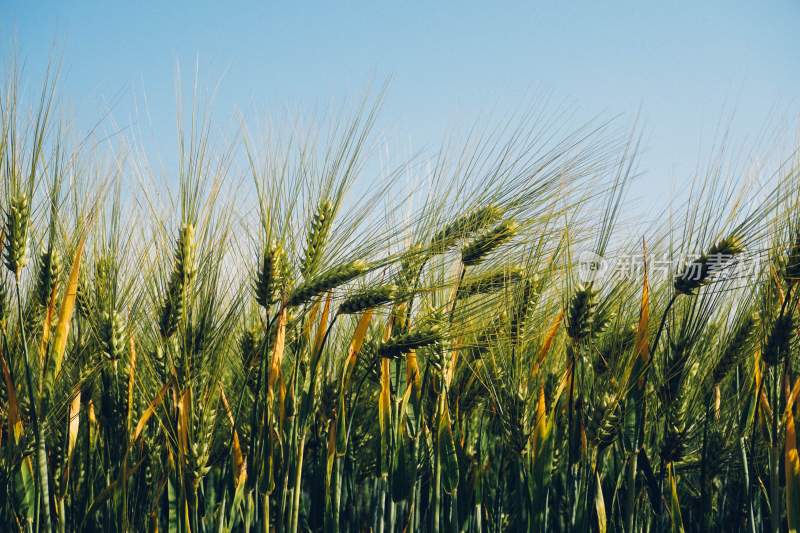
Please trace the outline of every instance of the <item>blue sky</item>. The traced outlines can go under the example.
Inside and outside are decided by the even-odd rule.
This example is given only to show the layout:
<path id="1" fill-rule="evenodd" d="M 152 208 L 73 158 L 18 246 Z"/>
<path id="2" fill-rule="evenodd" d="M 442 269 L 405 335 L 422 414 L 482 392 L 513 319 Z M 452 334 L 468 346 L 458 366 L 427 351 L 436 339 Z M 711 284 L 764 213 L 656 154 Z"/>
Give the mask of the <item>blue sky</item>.
<path id="1" fill-rule="evenodd" d="M 6 62 L 14 48 L 30 73 L 38 73 L 52 56 L 62 59 L 61 95 L 79 127 L 90 127 L 110 104 L 115 122 L 125 127 L 147 130 L 157 148 L 171 147 L 175 137 L 175 67 L 180 63 L 185 83 L 199 63 L 201 84 L 210 88 L 219 85 L 212 109 L 224 123 L 237 112 L 325 109 L 362 95 L 371 83 L 391 80 L 377 128 L 404 153 L 416 148 L 433 149 L 448 134 L 470 126 L 479 116 L 502 116 L 540 104 L 545 96 L 556 107 L 568 109 L 579 119 L 620 114 L 629 122 L 640 111 L 645 137 L 640 169 L 644 174 L 632 190 L 635 197 L 660 200 L 685 186 L 722 122 L 742 147 L 752 146 L 760 134 L 767 132 L 768 145 L 794 142 L 800 106 L 800 51 L 796 40 L 800 3 L 793 0 L 754 2 L 484 2 L 441 3 L 311 2 L 252 3 L 232 2 L 34 2 L 0 0 L 0 62 Z"/>

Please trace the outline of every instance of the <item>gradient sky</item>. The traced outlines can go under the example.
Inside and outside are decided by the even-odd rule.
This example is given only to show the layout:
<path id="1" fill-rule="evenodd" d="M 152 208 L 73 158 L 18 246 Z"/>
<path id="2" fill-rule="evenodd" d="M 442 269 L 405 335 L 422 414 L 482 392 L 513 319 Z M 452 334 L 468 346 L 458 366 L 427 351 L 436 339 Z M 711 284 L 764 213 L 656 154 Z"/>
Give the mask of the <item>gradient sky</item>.
<path id="1" fill-rule="evenodd" d="M 79 127 L 89 128 L 109 105 L 115 122 L 126 128 L 147 129 L 160 147 L 171 147 L 175 137 L 175 67 L 180 63 L 185 83 L 199 63 L 201 85 L 219 86 L 213 105 L 216 117 L 230 118 L 236 112 L 322 109 L 363 95 L 370 83 L 391 79 L 378 128 L 403 150 L 435 147 L 449 131 L 470 126 L 479 116 L 503 115 L 535 105 L 544 96 L 583 119 L 621 114 L 630 123 L 639 111 L 645 139 L 635 197 L 659 200 L 685 186 L 707 146 L 717 139 L 719 123 L 729 126 L 733 139 L 747 147 L 767 131 L 766 145 L 795 142 L 800 111 L 800 48 L 797 43 L 800 4 L 795 0 L 752 2 L 607 2 L 587 1 L 527 3 L 487 2 L 436 3 L 318 2 L 245 3 L 241 2 L 65 2 L 0 0 L 0 65 L 15 51 L 33 76 L 53 57 L 60 58 L 62 69 L 61 95 Z"/>

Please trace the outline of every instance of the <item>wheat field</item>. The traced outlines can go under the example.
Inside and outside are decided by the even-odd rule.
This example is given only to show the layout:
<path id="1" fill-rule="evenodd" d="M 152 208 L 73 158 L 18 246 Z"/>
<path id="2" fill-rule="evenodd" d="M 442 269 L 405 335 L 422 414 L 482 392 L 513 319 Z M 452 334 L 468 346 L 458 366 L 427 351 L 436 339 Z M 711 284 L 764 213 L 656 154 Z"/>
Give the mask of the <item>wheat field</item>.
<path id="1" fill-rule="evenodd" d="M 596 123 L 557 133 L 527 117 L 419 165 L 409 163 L 375 177 L 373 130 L 377 105 L 369 103 L 322 136 L 312 130 L 285 141 L 256 139 L 245 131 L 222 148 L 209 142 L 211 125 L 194 114 L 181 135 L 174 184 L 154 193 L 148 167 L 136 150 L 110 155 L 71 141 L 50 80 L 32 106 L 23 106 L 13 77 L 0 98 L 0 154 L 3 270 L 0 276 L 0 522 L 2 531 L 164 531 L 172 532 L 423 531 L 796 531 L 800 522 L 800 458 L 794 418 L 800 414 L 800 370 L 795 318 L 800 293 L 800 167 L 792 157 L 757 180 L 737 181 L 717 163 L 696 178 L 691 195 L 652 226 L 630 229 L 625 189 L 635 176 L 638 137 Z"/>

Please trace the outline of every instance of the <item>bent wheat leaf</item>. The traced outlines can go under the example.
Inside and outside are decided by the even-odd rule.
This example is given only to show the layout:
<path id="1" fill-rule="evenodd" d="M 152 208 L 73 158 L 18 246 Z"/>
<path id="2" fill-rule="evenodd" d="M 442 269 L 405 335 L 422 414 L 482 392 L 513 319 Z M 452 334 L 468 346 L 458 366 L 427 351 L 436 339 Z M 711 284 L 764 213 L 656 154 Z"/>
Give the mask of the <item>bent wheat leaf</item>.
<path id="1" fill-rule="evenodd" d="M 543 439 L 545 438 L 548 427 L 548 423 L 546 411 L 546 402 L 544 386 L 540 386 L 539 391 L 534 426 L 534 432 L 532 438 L 532 449 L 534 460 L 538 458 L 539 452 Z"/>
<path id="2" fill-rule="evenodd" d="M 786 508 L 787 526 L 790 533 L 796 533 L 800 528 L 800 457 L 798 453 L 795 420 L 793 413 L 800 390 L 800 379 L 798 377 L 788 399 L 785 414 L 786 421 L 785 442 L 785 450 Z"/>
<path id="3" fill-rule="evenodd" d="M 644 269 L 639 320 L 636 335 L 636 350 L 643 363 L 647 363 L 649 359 L 648 328 L 649 324 L 649 308 L 650 290 L 647 267 L 645 260 Z M 646 258 L 646 248 L 644 252 Z"/>
<path id="4" fill-rule="evenodd" d="M 536 363 L 533 367 L 532 372 L 532 376 L 534 377 L 543 363 L 552 346 L 560 325 L 563 320 L 564 314 L 563 310 L 561 310 L 554 319 L 546 333 L 536 359 Z"/>
<path id="5" fill-rule="evenodd" d="M 380 391 L 378 409 L 381 448 L 380 451 L 380 471 L 382 475 L 388 475 L 391 457 L 390 456 L 391 443 L 390 440 L 391 418 L 390 376 L 389 371 L 389 359 L 383 358 L 381 361 L 381 366 Z"/>
<path id="6" fill-rule="evenodd" d="M 343 392 L 340 391 L 338 402 L 338 409 L 336 415 L 336 422 L 337 426 L 336 433 L 336 453 L 338 457 L 342 457 L 346 454 L 347 446 L 347 421 L 345 399 Z"/>
<path id="7" fill-rule="evenodd" d="M 316 332 L 314 346 L 314 352 L 318 358 L 319 357 L 328 323 L 330 315 L 332 297 L 332 293 L 328 293 Z"/>
<path id="8" fill-rule="evenodd" d="M 6 389 L 8 401 L 8 423 L 14 437 L 15 444 L 19 444 L 23 428 L 19 414 L 19 406 L 13 381 L 12 381 L 9 368 L 4 356 L 0 353 L 0 363 L 2 363 L 2 368 Z"/>
<path id="9" fill-rule="evenodd" d="M 219 387 L 221 396 L 221 400 L 232 428 L 233 436 L 233 456 L 235 471 L 235 485 L 237 494 L 242 490 L 247 477 L 247 469 L 246 460 L 242 451 L 238 434 L 235 427 L 235 421 L 228 401 L 221 384 Z"/>
<path id="10" fill-rule="evenodd" d="M 362 346 L 368 330 L 373 314 L 373 310 L 369 309 L 362 314 L 358 322 L 352 339 L 348 349 L 348 353 L 343 372 L 341 391 L 346 390 L 354 368 L 356 363 L 357 358 Z"/>
<path id="11" fill-rule="evenodd" d="M 57 327 L 54 339 L 54 376 L 58 376 L 62 365 L 75 304 L 85 237 L 82 237 L 79 242 L 74 255 L 71 269 L 66 291 L 59 314 Z"/>
<path id="12" fill-rule="evenodd" d="M 269 391 L 272 392 L 274 385 L 280 374 L 284 350 L 285 338 L 287 319 L 287 312 L 285 307 L 279 311 L 278 323 L 274 348 L 273 350 L 271 364 L 268 381 Z"/>
<path id="13" fill-rule="evenodd" d="M 55 279 L 48 299 L 48 303 L 42 326 L 42 335 L 39 346 L 39 359 L 41 368 L 45 368 L 46 355 L 51 333 L 52 325 L 52 321 L 55 314 L 55 307 L 58 289 L 58 284 Z"/>
<path id="14" fill-rule="evenodd" d="M 62 481 L 63 490 L 66 491 L 67 485 L 69 478 L 71 460 L 74 452 L 78 435 L 80 416 L 81 392 L 79 387 L 70 403 L 68 417 L 67 452 L 64 467 L 64 471 Z"/>
<path id="15" fill-rule="evenodd" d="M 679 499 L 678 497 L 677 482 L 674 473 L 674 469 L 671 463 L 668 467 L 668 473 L 670 489 L 670 509 L 671 531 L 674 533 L 685 533 Z"/>
<path id="16" fill-rule="evenodd" d="M 148 406 L 143 413 L 136 426 L 133 434 L 131 438 L 131 442 L 135 442 L 139 438 L 147 423 L 154 413 L 160 404 L 169 386 L 169 383 L 165 383 Z"/>
<path id="17" fill-rule="evenodd" d="M 607 529 L 607 522 L 606 509 L 599 472 L 597 472 L 595 482 L 596 489 L 595 500 L 595 506 L 597 517 L 598 533 L 606 533 Z"/>
<path id="18" fill-rule="evenodd" d="M 129 378 L 127 394 L 127 405 L 133 406 L 136 363 L 137 356 L 135 348 L 135 344 L 132 335 L 129 340 Z M 133 410 L 129 408 L 126 424 L 128 435 L 130 432 L 133 414 Z"/>

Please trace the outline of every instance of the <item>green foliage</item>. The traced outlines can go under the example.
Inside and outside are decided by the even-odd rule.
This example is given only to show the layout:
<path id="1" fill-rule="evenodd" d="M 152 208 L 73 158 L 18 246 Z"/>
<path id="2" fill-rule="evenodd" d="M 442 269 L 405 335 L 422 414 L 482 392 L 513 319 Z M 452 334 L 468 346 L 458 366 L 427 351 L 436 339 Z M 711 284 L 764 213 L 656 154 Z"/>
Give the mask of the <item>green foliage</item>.
<path id="1" fill-rule="evenodd" d="M 0 278 L 0 519 L 3 531 L 419 531 L 737 531 L 795 527 L 800 465 L 794 419 L 798 412 L 800 354 L 794 332 L 800 290 L 797 267 L 798 168 L 791 167 L 743 207 L 711 170 L 677 226 L 656 228 L 628 243 L 629 230 L 612 235 L 635 149 L 604 137 L 602 128 L 582 129 L 554 142 L 552 132 L 520 127 L 510 139 L 493 136 L 436 161 L 427 190 L 399 191 L 395 174 L 379 180 L 364 159 L 375 111 L 365 109 L 349 123 L 334 123 L 327 143 L 292 136 L 290 143 L 243 141 L 258 206 L 250 206 L 238 180 L 227 180 L 239 152 L 213 152 L 208 125 L 195 109 L 189 132 L 180 132 L 177 195 L 132 191 L 124 185 L 144 164 L 119 161 L 111 175 L 98 177 L 85 169 L 105 168 L 96 157 L 70 150 L 65 128 L 49 126 L 49 88 L 37 113 L 16 115 L 10 86 L 0 108 L 0 173 L 5 181 L 4 272 Z M 600 270 L 579 284 L 576 256 L 586 250 L 605 258 L 643 258 L 629 275 Z M 698 249 L 707 251 L 670 277 L 664 271 Z M 725 275 L 755 258 L 765 262 L 747 275 Z M 617 164 L 611 184 L 596 176 Z M 28 265 L 28 246 L 38 254 Z"/>

